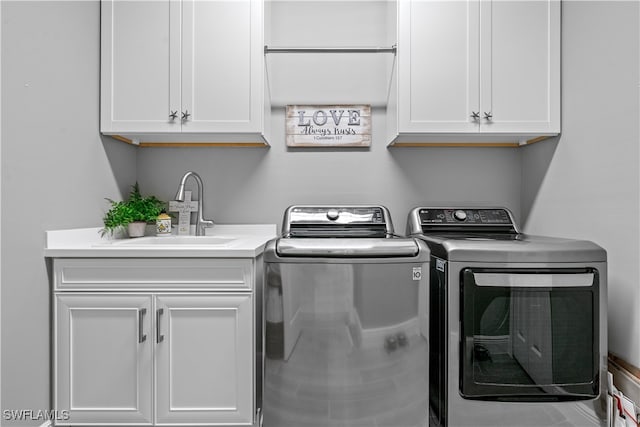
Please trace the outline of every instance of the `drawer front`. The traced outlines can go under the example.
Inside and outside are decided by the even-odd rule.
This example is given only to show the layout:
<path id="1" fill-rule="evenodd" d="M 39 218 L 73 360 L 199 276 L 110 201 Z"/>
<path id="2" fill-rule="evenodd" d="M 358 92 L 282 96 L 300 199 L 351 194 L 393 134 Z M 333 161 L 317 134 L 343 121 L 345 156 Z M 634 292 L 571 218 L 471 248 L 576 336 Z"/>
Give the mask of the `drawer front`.
<path id="1" fill-rule="evenodd" d="M 181 291 L 190 289 L 203 290 L 253 290 L 253 259 L 179 259 L 157 258 L 111 259 L 54 259 L 54 289 L 59 291 L 70 290 L 139 290 L 152 289 Z"/>

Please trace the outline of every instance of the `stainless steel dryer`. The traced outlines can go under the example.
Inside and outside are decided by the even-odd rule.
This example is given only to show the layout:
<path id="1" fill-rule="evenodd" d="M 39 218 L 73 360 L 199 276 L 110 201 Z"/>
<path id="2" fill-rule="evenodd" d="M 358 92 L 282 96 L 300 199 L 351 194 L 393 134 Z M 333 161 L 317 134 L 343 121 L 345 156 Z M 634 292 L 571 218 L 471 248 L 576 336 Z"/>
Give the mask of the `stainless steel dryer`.
<path id="1" fill-rule="evenodd" d="M 607 353 L 606 320 L 607 274 L 606 251 L 592 242 L 526 235 L 520 232 L 510 212 L 503 208 L 460 208 L 420 207 L 411 211 L 407 222 L 408 235 L 419 237 L 427 243 L 431 251 L 430 296 L 430 426 L 505 426 L 604 426 L 606 422 L 606 387 Z"/>
<path id="2" fill-rule="evenodd" d="M 334 427 L 352 425 L 387 427 L 425 427 L 428 417 L 428 315 L 428 247 L 419 239 L 395 237 L 389 211 L 381 206 L 292 206 L 285 211 L 282 237 L 269 242 L 265 250 L 265 355 L 263 413 L 265 427 Z"/>

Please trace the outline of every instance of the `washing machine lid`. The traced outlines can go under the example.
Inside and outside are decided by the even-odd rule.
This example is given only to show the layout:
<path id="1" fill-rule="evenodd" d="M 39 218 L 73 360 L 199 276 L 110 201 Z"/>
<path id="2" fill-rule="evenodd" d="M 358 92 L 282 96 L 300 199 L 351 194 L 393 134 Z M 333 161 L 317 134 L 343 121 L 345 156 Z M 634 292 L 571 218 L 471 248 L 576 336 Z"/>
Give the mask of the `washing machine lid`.
<path id="1" fill-rule="evenodd" d="M 286 238 L 276 239 L 275 252 L 279 257 L 310 257 L 333 258 L 377 258 L 416 257 L 420 251 L 420 247 L 414 239 L 409 238 Z"/>

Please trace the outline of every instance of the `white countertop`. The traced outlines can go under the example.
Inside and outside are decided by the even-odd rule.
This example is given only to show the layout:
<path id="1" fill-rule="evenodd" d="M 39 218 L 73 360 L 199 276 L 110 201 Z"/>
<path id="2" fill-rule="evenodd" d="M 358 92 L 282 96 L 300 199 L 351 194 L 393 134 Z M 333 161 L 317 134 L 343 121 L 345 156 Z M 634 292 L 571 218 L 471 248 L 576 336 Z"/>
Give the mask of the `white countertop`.
<path id="1" fill-rule="evenodd" d="M 266 243 L 276 237 L 276 224 L 217 224 L 212 228 L 206 229 L 206 238 L 190 236 L 147 236 L 133 239 L 127 238 L 100 237 L 100 228 L 89 228 L 47 231 L 44 253 L 46 257 L 70 258 L 81 257 L 100 258 L 104 257 L 121 258 L 252 258 L 261 254 Z"/>

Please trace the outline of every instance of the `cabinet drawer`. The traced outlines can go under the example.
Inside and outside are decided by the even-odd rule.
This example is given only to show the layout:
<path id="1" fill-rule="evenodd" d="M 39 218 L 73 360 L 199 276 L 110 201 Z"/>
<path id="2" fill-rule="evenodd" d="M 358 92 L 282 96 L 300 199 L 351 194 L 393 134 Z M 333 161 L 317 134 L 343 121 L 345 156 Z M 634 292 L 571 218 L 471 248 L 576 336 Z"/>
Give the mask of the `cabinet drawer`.
<path id="1" fill-rule="evenodd" d="M 54 259 L 54 290 L 76 290 L 91 289 L 124 290 L 156 289 L 169 290 L 205 289 L 216 290 L 251 290 L 253 281 L 253 259 L 181 259 L 143 258 L 113 259 Z"/>

